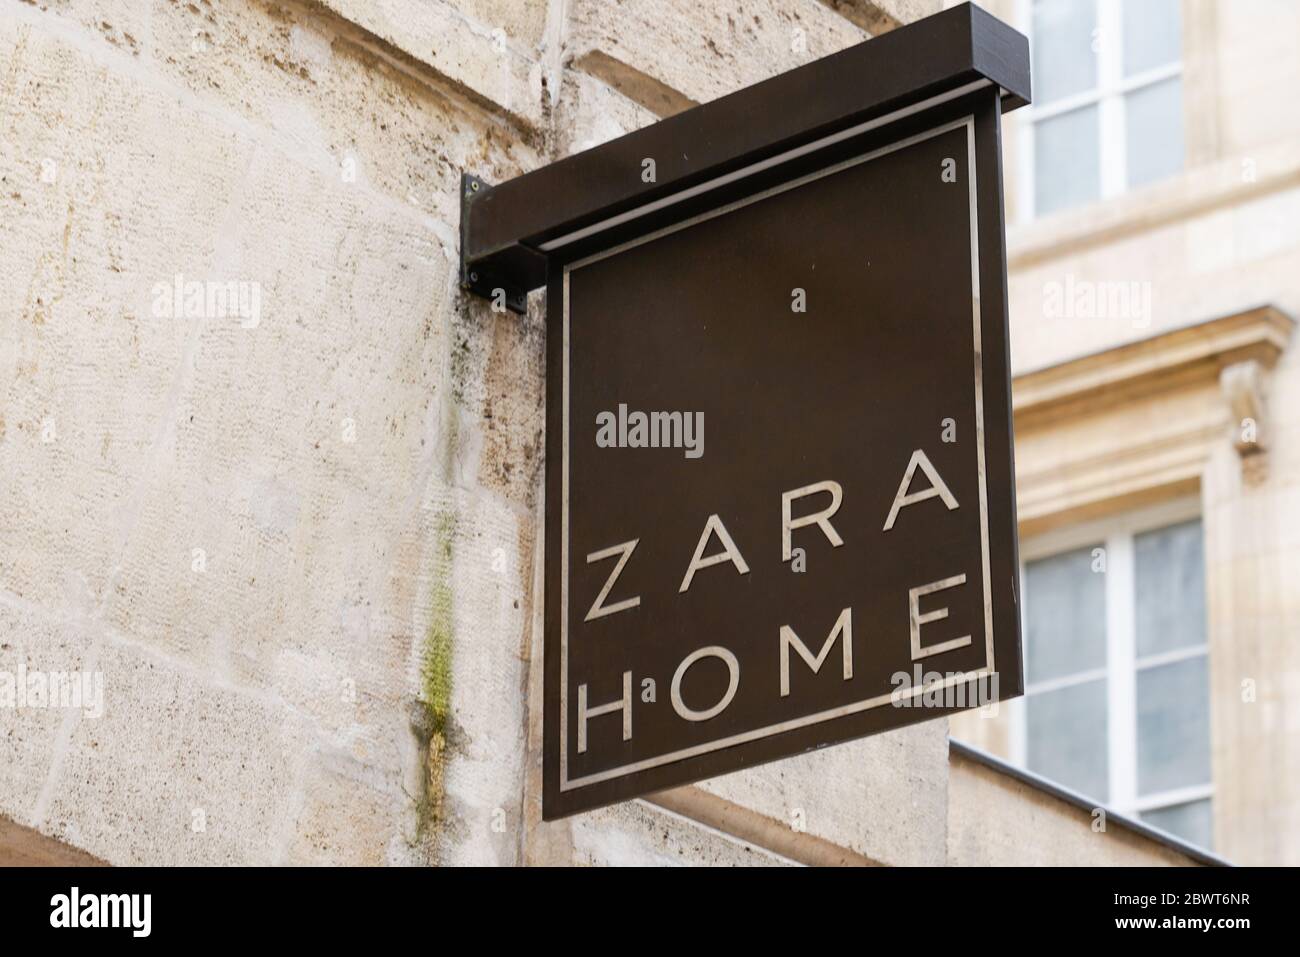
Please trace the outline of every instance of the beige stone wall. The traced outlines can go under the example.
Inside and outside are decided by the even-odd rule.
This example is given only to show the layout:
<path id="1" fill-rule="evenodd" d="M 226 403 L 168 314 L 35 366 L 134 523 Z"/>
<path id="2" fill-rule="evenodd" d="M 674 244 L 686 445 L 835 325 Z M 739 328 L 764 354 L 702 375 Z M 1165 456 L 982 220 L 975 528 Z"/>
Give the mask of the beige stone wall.
<path id="1" fill-rule="evenodd" d="M 949 783 L 950 802 L 947 841 L 947 863 L 952 866 L 1084 866 L 1104 867 L 1155 866 L 1189 866 L 1195 863 L 1179 851 L 1160 844 L 1113 821 L 1102 818 L 969 759 L 954 755 Z"/>
<path id="2" fill-rule="evenodd" d="M 1266 304 L 1300 318 L 1300 101 L 1292 94 L 1300 77 L 1293 39 L 1300 34 L 1300 7 L 1282 0 L 1230 4 L 1221 0 L 1184 0 L 1184 90 L 1189 162 L 1183 174 L 1126 195 L 1036 221 L 1015 223 L 1017 145 L 1024 114 L 1012 114 L 1004 123 L 1007 178 L 1013 367 L 1021 375 Z M 1017 437 L 1018 496 L 1039 521 L 1058 502 L 1057 524 L 1074 519 L 1068 510 L 1090 447 L 1096 452 L 1132 447 L 1129 464 L 1145 461 L 1150 482 L 1116 489 L 1104 505 L 1112 513 L 1185 493 L 1187 484 L 1163 485 L 1157 463 L 1173 433 L 1206 423 L 1211 440 L 1196 453 L 1191 490 L 1201 498 L 1206 540 L 1216 852 L 1238 863 L 1300 864 L 1300 419 L 1300 348 L 1293 340 L 1263 378 L 1265 453 L 1244 464 L 1232 446 L 1238 423 L 1214 377 L 1175 393 L 1124 402 L 1103 415 L 1071 413 Z M 1048 318 L 1044 308 L 1049 285 L 1069 280 L 1147 283 L 1151 307 L 1146 315 L 1116 318 Z M 1007 722 L 963 718 L 954 723 L 954 733 L 1005 755 L 1010 747 Z M 985 5 L 1005 18 L 1014 18 L 1017 4 L 1002 0 Z"/>
<path id="3" fill-rule="evenodd" d="M 524 118 L 317 5 L 247 3 L 4 3 L 0 22 L 2 241 L 0 267 L 0 656 L 4 669 L 97 670 L 105 677 L 103 717 L 33 708 L 0 714 L 0 812 L 115 863 L 418 862 L 436 857 L 440 818 L 485 822 L 492 807 L 518 815 L 523 673 L 518 650 L 530 624 L 534 489 L 541 462 L 541 321 L 499 317 L 460 296 L 455 280 L 458 175 L 465 166 L 499 179 L 540 163 L 543 135 Z M 258 283 L 261 309 L 255 317 L 165 315 L 154 290 L 180 274 L 188 281 Z M 512 860 L 517 843 L 495 834 L 477 850 L 486 859 Z M 467 781 L 476 761 L 495 770 Z"/>

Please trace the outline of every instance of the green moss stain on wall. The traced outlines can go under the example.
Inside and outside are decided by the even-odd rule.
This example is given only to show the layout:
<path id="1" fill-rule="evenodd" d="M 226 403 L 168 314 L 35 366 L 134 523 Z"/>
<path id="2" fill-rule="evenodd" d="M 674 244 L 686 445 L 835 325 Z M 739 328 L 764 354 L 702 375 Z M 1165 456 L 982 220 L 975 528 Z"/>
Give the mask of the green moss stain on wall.
<path id="1" fill-rule="evenodd" d="M 451 512 L 442 512 L 437 519 L 437 552 L 433 570 L 434 580 L 430 625 L 426 638 L 422 668 L 422 699 L 429 714 L 431 728 L 438 733 L 445 733 L 450 704 L 451 680 L 451 655 L 453 616 L 453 603 L 450 582 L 456 518 Z"/>
<path id="2" fill-rule="evenodd" d="M 422 648 L 420 702 L 422 713 L 416 729 L 426 753 L 426 771 L 423 794 L 417 799 L 417 834 L 422 837 L 442 819 L 443 779 L 446 753 L 451 737 L 450 707 L 452 684 L 453 626 L 453 598 L 450 580 L 452 571 L 453 541 L 456 528 L 456 517 L 451 511 L 439 512 L 436 522 L 435 556 L 432 569 L 433 587 L 429 627 Z"/>

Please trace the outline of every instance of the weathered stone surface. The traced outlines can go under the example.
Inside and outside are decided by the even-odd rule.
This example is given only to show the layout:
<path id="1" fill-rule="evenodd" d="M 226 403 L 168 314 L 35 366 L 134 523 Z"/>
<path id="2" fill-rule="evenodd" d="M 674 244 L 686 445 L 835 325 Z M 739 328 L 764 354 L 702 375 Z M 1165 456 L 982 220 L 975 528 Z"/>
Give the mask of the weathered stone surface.
<path id="1" fill-rule="evenodd" d="M 579 815 L 573 821 L 573 864 L 582 865 L 615 866 L 790 866 L 792 862 L 757 847 L 734 840 L 718 832 L 704 829 L 685 819 L 638 801 L 634 801 Z"/>
<path id="2" fill-rule="evenodd" d="M 822 0 L 826 5 L 870 34 L 876 36 L 918 19 L 938 12 L 946 5 L 940 0 Z"/>
<path id="3" fill-rule="evenodd" d="M 537 128 L 543 120 L 543 72 L 537 68 L 537 51 L 546 23 L 547 3 L 531 0 L 512 3 L 507 0 L 468 0 L 456 3 L 439 0 L 416 4 L 401 0 L 320 0 L 325 6 L 413 59 L 434 69 L 454 85 L 490 109 L 499 109 L 531 128 Z"/>
<path id="4" fill-rule="evenodd" d="M 518 772 L 491 754 L 521 757 L 523 665 L 519 651 L 531 607 L 532 501 L 541 459 L 543 343 L 540 327 L 462 300 L 456 289 L 457 186 L 462 167 L 502 179 L 537 161 L 527 134 L 502 110 L 358 40 L 362 29 L 314 6 L 252 4 L 133 7 L 90 3 L 8 8 L 0 30 L 2 254 L 0 264 L 0 606 L 0 671 L 23 659 L 71 669 L 91 650 L 102 662 L 110 711 L 97 725 L 55 710 L 0 713 L 0 811 L 117 863 L 408 862 L 455 856 L 455 822 L 519 801 Z M 175 276 L 207 284 L 242 283 L 258 292 L 257 315 L 171 312 Z M 437 818 L 428 783 L 444 785 L 448 817 Z M 329 817 L 354 804 L 356 812 L 327 837 Z M 206 810 L 208 830 L 190 832 L 192 809 Z"/>
<path id="5" fill-rule="evenodd" d="M 939 719 L 702 782 L 700 788 L 758 811 L 791 827 L 849 849 L 879 863 L 902 866 L 935 865 L 944 863 L 948 806 L 947 783 L 947 721 Z"/>
<path id="6" fill-rule="evenodd" d="M 599 0 L 573 0 L 565 52 L 577 68 L 585 68 L 661 116 L 690 104 L 704 102 L 864 40 L 867 34 L 816 0 L 771 0 L 703 4 L 686 0 L 629 0 L 613 4 Z M 674 91 L 681 99 L 666 97 L 650 83 L 637 82 L 637 73 Z"/>
<path id="7" fill-rule="evenodd" d="M 66 739 L 79 722 L 90 719 L 86 710 L 43 707 L 18 707 L 18 679 L 26 672 L 80 672 L 94 667 L 93 645 L 75 611 L 57 619 L 44 609 L 6 595 L 0 598 L 0 676 L 0 691 L 6 696 L 0 708 L 0 800 L 7 815 L 21 825 L 31 824 L 51 768 Z"/>
<path id="8" fill-rule="evenodd" d="M 292 807 L 300 776 L 314 757 L 313 736 L 307 723 L 274 698 L 211 683 L 206 673 L 180 668 L 113 635 L 101 633 L 92 647 L 92 666 L 105 674 L 104 715 L 97 721 L 75 719 L 26 823 L 114 863 L 207 864 L 272 863 L 279 859 L 281 846 L 292 837 Z"/>

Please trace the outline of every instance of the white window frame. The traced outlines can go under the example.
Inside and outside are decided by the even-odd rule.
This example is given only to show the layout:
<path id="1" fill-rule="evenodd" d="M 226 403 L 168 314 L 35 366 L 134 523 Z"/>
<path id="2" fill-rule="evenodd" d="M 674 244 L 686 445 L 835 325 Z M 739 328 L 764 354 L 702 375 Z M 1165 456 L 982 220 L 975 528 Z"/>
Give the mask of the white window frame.
<path id="1" fill-rule="evenodd" d="M 1124 97 L 1129 93 L 1183 75 L 1186 51 L 1182 50 L 1177 61 L 1126 78 L 1123 74 L 1123 29 L 1122 0 L 1096 0 L 1100 44 L 1097 54 L 1097 85 L 1091 89 L 1042 105 L 1035 102 L 1022 114 L 1023 131 L 1018 144 L 1018 209 L 1026 211 L 1029 220 L 1038 218 L 1035 185 L 1035 133 L 1038 122 L 1098 103 L 1099 196 L 1093 203 L 1110 199 L 1127 192 L 1127 138 Z M 1017 0 L 1017 17 L 1033 46 L 1033 0 Z M 1041 215 L 1053 216 L 1085 208 L 1088 202 Z"/>
<path id="2" fill-rule="evenodd" d="M 1194 495 L 1105 519 L 1073 525 L 1020 542 L 1022 626 L 1027 605 L 1033 599 L 1024 589 L 1024 567 L 1026 563 L 1084 547 L 1097 545 L 1105 549 L 1106 566 L 1105 579 L 1107 660 L 1104 667 L 1061 678 L 1026 685 L 1026 696 L 1012 701 L 1010 711 L 1010 741 L 1013 763 L 1027 768 L 1027 695 L 1105 677 L 1107 681 L 1107 727 L 1108 793 L 1104 806 L 1131 816 L 1212 797 L 1215 789 L 1211 783 L 1139 796 L 1137 786 L 1137 738 L 1136 671 L 1205 654 L 1209 665 L 1208 643 L 1140 658 L 1136 654 L 1134 539 L 1139 534 L 1202 517 L 1201 502 Z"/>

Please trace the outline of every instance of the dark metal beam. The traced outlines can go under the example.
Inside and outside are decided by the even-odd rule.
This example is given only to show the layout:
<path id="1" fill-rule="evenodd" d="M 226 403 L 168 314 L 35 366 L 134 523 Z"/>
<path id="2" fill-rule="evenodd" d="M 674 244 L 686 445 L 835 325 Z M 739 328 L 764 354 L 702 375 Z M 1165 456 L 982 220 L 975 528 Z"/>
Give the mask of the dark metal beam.
<path id="1" fill-rule="evenodd" d="M 462 190 L 461 286 L 486 297 L 503 288 L 509 307 L 522 312 L 525 294 L 545 284 L 550 259 L 560 257 L 568 244 L 616 224 L 623 227 L 654 211 L 660 226 L 664 209 L 685 198 L 743 177 L 752 168 L 779 165 L 790 151 L 814 152 L 824 139 L 925 108 L 931 100 L 989 84 L 1001 90 L 1004 112 L 1030 102 L 1029 43 L 1024 36 L 975 5 L 963 4 L 684 112 L 604 144 L 492 187 L 469 175 Z M 645 182 L 642 174 L 645 159 L 654 159 L 654 181 Z"/>

